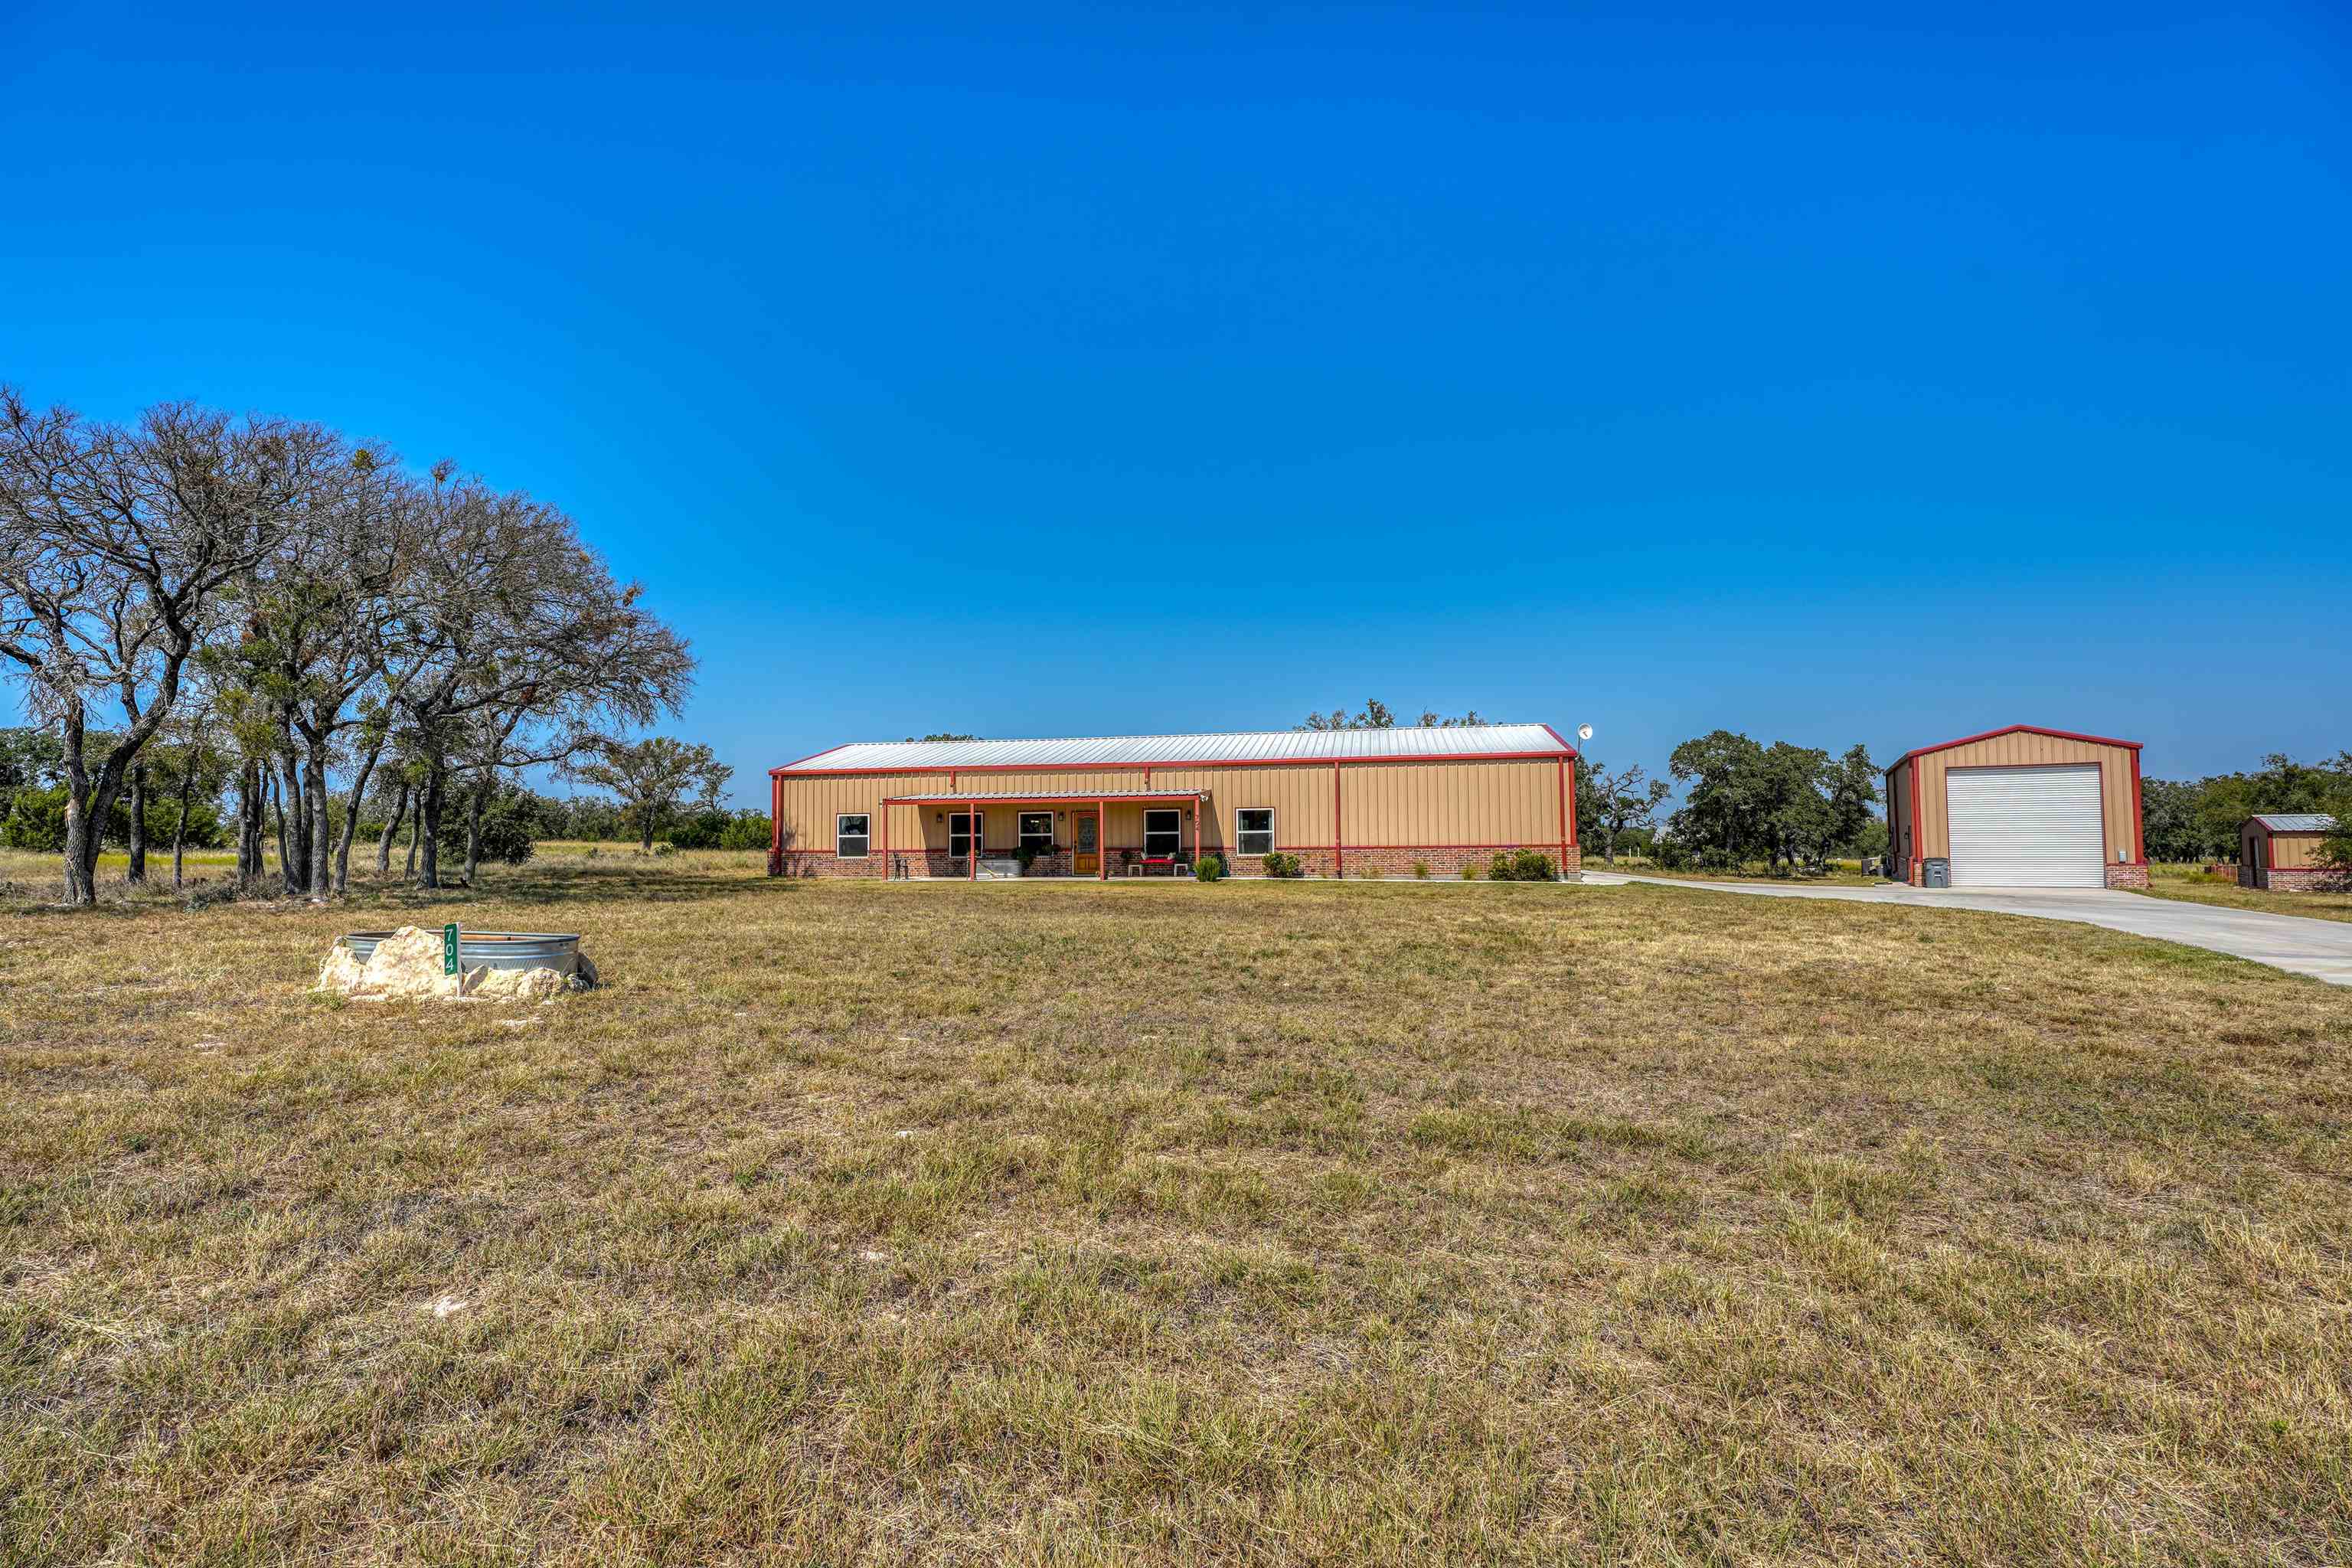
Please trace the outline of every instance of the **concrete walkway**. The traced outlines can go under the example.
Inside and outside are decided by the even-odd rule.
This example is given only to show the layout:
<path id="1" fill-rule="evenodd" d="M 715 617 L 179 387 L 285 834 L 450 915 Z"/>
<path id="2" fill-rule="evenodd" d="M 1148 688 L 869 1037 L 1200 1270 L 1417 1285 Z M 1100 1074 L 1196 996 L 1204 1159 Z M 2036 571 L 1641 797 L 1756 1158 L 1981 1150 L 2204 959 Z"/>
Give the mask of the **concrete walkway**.
<path id="1" fill-rule="evenodd" d="M 2303 918 L 2152 898 L 2130 892 L 2034 889 L 1930 890 L 1893 884 L 1872 887 L 1811 887 L 1699 881 L 1631 876 L 1587 870 L 1585 883 L 1603 886 L 1639 882 L 1663 887 L 1769 897 L 1824 899 L 1873 904 L 1959 909 L 2079 922 L 2224 953 L 2340 985 L 2352 985 L 2352 922 Z"/>

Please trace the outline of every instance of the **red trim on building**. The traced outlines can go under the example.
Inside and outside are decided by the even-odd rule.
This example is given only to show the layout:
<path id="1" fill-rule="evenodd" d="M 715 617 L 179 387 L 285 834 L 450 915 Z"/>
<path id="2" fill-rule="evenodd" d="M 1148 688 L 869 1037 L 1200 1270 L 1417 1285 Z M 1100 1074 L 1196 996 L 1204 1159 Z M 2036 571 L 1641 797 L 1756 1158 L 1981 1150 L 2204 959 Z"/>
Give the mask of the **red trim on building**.
<path id="1" fill-rule="evenodd" d="M 1334 842 L 1333 848 L 1338 877 L 1344 878 L 1345 856 L 1341 813 L 1342 808 L 1341 787 L 1341 761 L 1335 759 L 1332 763 L 1334 796 Z"/>
<path id="2" fill-rule="evenodd" d="M 2137 752 L 2141 749 L 2141 742 L 2070 731 L 2027 724 L 2013 724 L 1984 732 L 1916 749 L 1904 754 L 1893 766 L 1899 767 L 1920 756 L 2013 733 L 2028 732 L 2061 739 L 2129 749 Z"/>
<path id="3" fill-rule="evenodd" d="M 1557 765 L 1559 779 L 1559 795 L 1562 826 L 1560 847 L 1561 862 L 1564 868 L 1570 839 L 1573 827 L 1567 775 L 1568 763 L 1563 757 Z"/>
<path id="4" fill-rule="evenodd" d="M 1511 850 L 1536 847 L 1523 842 L 1484 844 L 1352 844 L 1345 847 L 1361 852 L 1425 849 L 1432 850 Z M 1287 853 L 1324 852 L 1340 847 L 1335 845 L 1295 845 L 1276 846 L 1277 851 Z M 782 852 L 788 857 L 799 855 L 832 855 L 834 851 L 822 849 L 789 849 Z M 944 855 L 950 853 L 945 848 L 927 845 L 921 849 L 907 849 L 901 853 L 928 853 Z M 1112 852 L 1143 852 L 1144 846 L 1104 845 Z M 1225 852 L 1213 847 L 1209 853 Z"/>
<path id="5" fill-rule="evenodd" d="M 1922 853 L 1924 840 L 1919 770 L 1915 761 L 1907 760 L 1912 800 L 1910 828 L 1912 854 L 1910 861 L 1911 877 L 1907 879 L 1915 884 L 1922 880 L 1924 858 Z"/>
<path id="6" fill-rule="evenodd" d="M 781 874 L 783 852 L 782 842 L 782 778 L 772 776 L 772 841 L 769 860 L 769 874 L 772 876 Z"/>
<path id="7" fill-rule="evenodd" d="M 2136 864 L 2145 865 L 2146 860 L 2143 813 L 2143 797 L 2140 772 L 2140 752 L 2135 748 L 2131 756 L 2131 781 L 2134 832 L 2133 851 Z"/>
<path id="8" fill-rule="evenodd" d="M 1104 797 L 1091 795 L 1043 795 L 1013 794 L 983 798 L 989 803 L 1000 805 L 1025 804 L 1099 805 Z M 1206 792 L 1186 791 L 1182 792 L 1139 792 L 1118 795 L 1109 798 L 1118 803 L 1150 801 L 1197 801 Z M 883 797 L 883 805 L 955 805 L 962 803 L 960 796 L 933 795 Z"/>

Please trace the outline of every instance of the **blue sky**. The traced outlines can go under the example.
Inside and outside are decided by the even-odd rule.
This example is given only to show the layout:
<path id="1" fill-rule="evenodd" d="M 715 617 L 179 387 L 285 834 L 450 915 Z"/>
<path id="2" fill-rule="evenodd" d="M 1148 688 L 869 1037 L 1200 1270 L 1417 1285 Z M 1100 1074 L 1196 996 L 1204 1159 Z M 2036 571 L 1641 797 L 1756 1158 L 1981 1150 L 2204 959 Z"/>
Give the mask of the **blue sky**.
<path id="1" fill-rule="evenodd" d="M 2352 745 L 2352 26 L 2322 6 L 1971 6 L 1908 30 L 1884 6 L 1719 9 L 1669 22 L 1622 11 L 935 9 L 551 11 L 131 8 L 0 5 L 0 379 L 103 416 L 174 397 L 320 419 L 557 500 L 698 648 L 702 680 L 677 732 L 715 743 L 754 803 L 765 768 L 839 742 L 951 728 L 993 736 L 1286 726 L 1309 709 L 1364 699 L 1597 728 L 1594 754 L 1660 767 L 1675 741 L 1717 726 L 1877 754 L 2018 721 L 2144 739 L 2151 774 L 2196 774 Z"/>

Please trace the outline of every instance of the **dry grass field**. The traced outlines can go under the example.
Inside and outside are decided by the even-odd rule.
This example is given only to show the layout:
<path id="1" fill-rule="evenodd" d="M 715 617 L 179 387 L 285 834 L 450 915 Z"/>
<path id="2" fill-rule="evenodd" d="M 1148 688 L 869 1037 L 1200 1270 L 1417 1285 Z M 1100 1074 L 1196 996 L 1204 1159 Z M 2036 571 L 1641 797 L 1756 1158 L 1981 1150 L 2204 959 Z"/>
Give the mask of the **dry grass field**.
<path id="1" fill-rule="evenodd" d="M 2151 866 L 2151 884 L 2144 892 L 2155 897 L 2310 918 L 2352 921 L 2352 893 L 2271 890 L 2241 888 L 2232 879 L 2207 876 L 2200 867 Z"/>
<path id="2" fill-rule="evenodd" d="M 128 903 L 78 916 L 19 900 L 0 909 L 0 1553 L 6 1563 L 2327 1563 L 2352 1560 L 2352 994 L 2210 954 L 2068 924 L 1634 887 L 1193 884 L 869 886 L 767 880 L 753 856 L 555 856 L 442 900 L 386 891 L 343 910 Z M 453 918 L 481 927 L 579 930 L 610 985 L 542 1007 L 334 1005 L 305 990 L 336 931 Z"/>

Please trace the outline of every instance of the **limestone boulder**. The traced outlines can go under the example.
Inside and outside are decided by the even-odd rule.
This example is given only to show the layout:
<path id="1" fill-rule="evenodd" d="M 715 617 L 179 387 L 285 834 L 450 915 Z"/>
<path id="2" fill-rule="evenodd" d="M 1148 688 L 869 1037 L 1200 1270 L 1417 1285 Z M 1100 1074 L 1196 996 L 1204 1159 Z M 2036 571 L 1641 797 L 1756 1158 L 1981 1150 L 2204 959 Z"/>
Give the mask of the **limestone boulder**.
<path id="1" fill-rule="evenodd" d="M 403 999 L 458 996 L 464 975 L 449 976 L 443 973 L 442 940 L 439 931 L 405 925 L 377 944 L 351 994 L 362 998 Z"/>
<path id="2" fill-rule="evenodd" d="M 314 986 L 314 990 L 340 992 L 348 994 L 356 989 L 364 967 L 354 952 L 339 940 L 331 949 L 322 965 Z"/>
<path id="3" fill-rule="evenodd" d="M 516 970 L 482 966 L 464 967 L 454 976 L 443 973 L 442 938 L 439 930 L 404 926 L 379 942 L 364 964 L 340 941 L 331 951 L 320 973 L 315 989 L 338 992 L 360 1000 L 444 999 L 496 1002 L 546 1001 L 569 989 L 588 989 L 596 984 L 596 970 L 583 953 L 565 960 L 562 966 Z"/>

